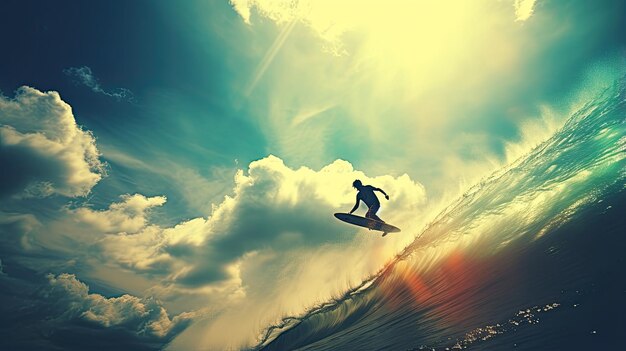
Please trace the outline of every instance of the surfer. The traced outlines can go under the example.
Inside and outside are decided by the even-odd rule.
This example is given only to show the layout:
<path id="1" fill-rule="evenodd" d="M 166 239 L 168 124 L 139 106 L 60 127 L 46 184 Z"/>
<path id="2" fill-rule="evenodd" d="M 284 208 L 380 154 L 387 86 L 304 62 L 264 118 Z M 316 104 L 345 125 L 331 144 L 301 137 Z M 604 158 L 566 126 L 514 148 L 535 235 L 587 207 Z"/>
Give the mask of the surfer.
<path id="1" fill-rule="evenodd" d="M 370 218 L 384 223 L 384 221 L 376 215 L 376 214 L 380 208 L 380 203 L 374 191 L 378 191 L 384 194 L 385 198 L 389 201 L 389 196 L 382 189 L 374 187 L 370 185 L 363 185 L 361 181 L 357 179 L 353 183 L 353 187 L 357 189 L 356 203 L 352 209 L 349 213 L 352 214 L 359 206 L 360 201 L 362 201 L 368 206 L 368 210 L 365 216 L 366 218 Z"/>

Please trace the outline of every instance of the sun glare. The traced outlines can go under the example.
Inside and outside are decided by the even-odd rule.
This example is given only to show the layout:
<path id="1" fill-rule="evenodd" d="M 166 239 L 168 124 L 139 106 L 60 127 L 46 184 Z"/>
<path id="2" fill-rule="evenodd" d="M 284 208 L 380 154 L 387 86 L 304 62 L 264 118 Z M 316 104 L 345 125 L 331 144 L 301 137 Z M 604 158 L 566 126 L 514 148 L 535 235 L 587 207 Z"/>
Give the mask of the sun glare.
<path id="1" fill-rule="evenodd" d="M 411 80 L 411 85 L 420 86 L 419 82 L 427 84 L 440 80 L 465 65 L 467 59 L 476 54 L 485 38 L 487 31 L 484 27 L 484 12 L 477 3 L 459 2 L 455 7 L 446 2 L 427 1 L 423 2 L 413 2 L 401 1 L 395 6 L 378 6 L 370 9 L 371 13 L 367 15 L 356 30 L 364 34 L 365 39 L 363 47 L 365 58 L 380 69 L 382 74 L 399 75 Z"/>
<path id="2" fill-rule="evenodd" d="M 383 83 L 386 79 L 397 80 L 399 76 L 414 88 L 425 87 L 458 75 L 459 71 L 468 70 L 474 71 L 487 68 L 485 64 L 496 50 L 499 57 L 505 57 L 507 62 L 494 62 L 497 70 L 503 63 L 509 68 L 511 55 L 510 44 L 511 38 L 503 34 L 502 25 L 514 27 L 515 13 L 512 4 L 489 0 L 465 1 L 454 0 L 444 1 L 411 1 L 407 0 L 365 1 L 350 0 L 266 1 L 247 0 L 243 2 L 232 0 L 233 6 L 245 20 L 250 20 L 250 10 L 255 8 L 260 15 L 271 19 L 282 26 L 298 21 L 309 27 L 325 42 L 325 46 L 332 54 L 354 56 L 357 69 L 368 68 L 368 72 L 375 72 L 380 75 Z M 254 26 L 254 17 L 251 22 Z"/>

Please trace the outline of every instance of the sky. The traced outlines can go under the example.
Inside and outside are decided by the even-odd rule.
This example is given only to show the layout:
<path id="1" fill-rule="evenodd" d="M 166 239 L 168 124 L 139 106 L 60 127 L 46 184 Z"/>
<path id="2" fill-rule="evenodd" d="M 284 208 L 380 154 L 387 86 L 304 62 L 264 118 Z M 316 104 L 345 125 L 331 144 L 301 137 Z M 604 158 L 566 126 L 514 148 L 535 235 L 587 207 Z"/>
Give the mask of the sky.
<path id="1" fill-rule="evenodd" d="M 113 342 L 118 349 L 236 350 L 253 345 L 264 329 L 286 316 L 297 315 L 348 290 L 382 268 L 447 204 L 485 176 L 520 157 L 557 130 L 571 113 L 625 73 L 624 1 L 550 1 L 544 0 L 406 1 L 307 0 L 67 1 L 48 2 L 5 0 L 0 6 L 0 30 L 4 33 L 0 61 L 0 257 L 1 343 L 20 349 L 109 347 Z M 383 189 L 390 195 L 378 215 L 403 231 L 384 238 L 337 221 L 331 214 L 349 211 L 355 202 L 354 178 Z"/>

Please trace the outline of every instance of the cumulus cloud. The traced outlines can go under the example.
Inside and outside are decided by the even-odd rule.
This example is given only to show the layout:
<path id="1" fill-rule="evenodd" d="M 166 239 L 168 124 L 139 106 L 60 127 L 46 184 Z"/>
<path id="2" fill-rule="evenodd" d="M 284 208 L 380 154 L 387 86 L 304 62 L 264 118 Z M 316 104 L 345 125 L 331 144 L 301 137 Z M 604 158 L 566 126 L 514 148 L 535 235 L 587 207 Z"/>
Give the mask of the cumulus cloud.
<path id="1" fill-rule="evenodd" d="M 3 166 L 0 172 L 0 197 L 15 194 L 40 197 L 55 194 L 71 197 L 83 196 L 89 193 L 92 187 L 102 178 L 104 171 L 103 163 L 99 159 L 99 153 L 93 136 L 89 131 L 85 131 L 77 125 L 70 106 L 62 100 L 56 91 L 42 92 L 36 89 L 24 86 L 19 88 L 14 99 L 10 99 L 0 96 L 0 162 Z"/>
<path id="2" fill-rule="evenodd" d="M 515 8 L 516 21 L 525 21 L 533 15 L 535 6 L 536 0 L 515 0 L 514 6 Z"/>
<path id="3" fill-rule="evenodd" d="M 156 283 L 152 291 L 166 301 L 185 299 L 184 306 L 200 305 L 218 310 L 219 316 L 208 321 L 210 331 L 200 328 L 189 334 L 191 339 L 184 337 L 174 349 L 196 348 L 201 345 L 218 349 L 229 347 L 236 348 L 252 342 L 261 327 L 288 313 L 300 311 L 342 292 L 350 284 L 358 284 L 363 278 L 375 272 L 400 249 L 413 240 L 415 222 L 419 224 L 426 200 L 424 187 L 406 175 L 369 177 L 346 161 L 337 160 L 318 170 L 302 167 L 295 169 L 288 167 L 279 157 L 269 156 L 249 164 L 248 170 L 239 170 L 235 175 L 231 194 L 215 205 L 210 216 L 190 219 L 172 227 L 146 225 L 136 233 L 109 234 L 97 242 L 91 251 L 98 252 L 98 257 L 108 265 L 116 264 Z M 379 233 L 340 222 L 333 217 L 333 212 L 346 212 L 354 205 L 356 192 L 351 185 L 356 178 L 384 189 L 392 198 L 388 203 L 384 198 L 380 217 L 404 229 L 405 235 L 381 237 Z M 288 294 L 295 289 L 302 292 L 296 297 Z M 357 212 L 363 216 L 365 209 L 363 204 Z M 237 324 L 238 328 L 225 328 L 230 323 Z M 194 340 L 200 334 L 204 340 Z M 339 259 L 344 264 L 336 266 Z"/>
<path id="4" fill-rule="evenodd" d="M 0 215 L 0 229 L 6 233 L 21 233 L 19 237 L 9 237 L 14 245 L 19 240 L 38 250 L 32 251 L 32 258 L 15 261 L 29 268 L 46 267 L 54 272 L 78 273 L 125 291 L 148 291 L 162 301 L 168 310 L 189 311 L 206 308 L 213 314 L 202 323 L 208 323 L 210 330 L 203 329 L 202 325 L 181 340 L 194 350 L 200 345 L 221 349 L 253 344 L 261 329 L 287 314 L 297 313 L 341 293 L 382 267 L 386 261 L 412 240 L 426 202 L 424 187 L 406 175 L 369 177 L 346 161 L 337 160 L 317 170 L 304 167 L 290 168 L 279 158 L 270 156 L 254 162 L 234 175 L 232 191 L 214 206 L 209 216 L 189 219 L 169 228 L 150 223 L 150 210 L 165 204 L 166 198 L 161 196 L 123 195 L 120 200 L 101 210 L 84 207 L 66 209 L 67 217 L 42 223 L 16 214 Z M 104 328 L 120 328 L 134 331 L 145 330 L 146 335 L 156 338 L 160 335 L 172 335 L 177 319 L 166 319 L 160 307 L 149 300 L 126 296 L 111 298 L 89 293 L 87 287 L 68 274 L 48 277 L 49 285 L 46 301 L 54 305 L 49 315 L 57 315 L 61 323 L 81 321 Z M 333 212 L 347 212 L 354 204 L 356 192 L 351 185 L 355 178 L 384 189 L 391 197 L 390 201 L 383 200 L 380 217 L 404 229 L 402 235 L 381 238 L 380 233 L 349 225 L 334 219 Z M 363 204 L 357 214 L 366 213 Z M 296 296 L 289 292 L 302 291 Z M 33 257 L 44 252 L 45 256 Z"/>
<path id="5" fill-rule="evenodd" d="M 77 82 L 88 87 L 94 92 L 121 100 L 133 101 L 133 95 L 131 91 L 125 88 L 120 88 L 109 90 L 108 91 L 103 89 L 97 79 L 93 74 L 91 68 L 87 66 L 83 66 L 81 67 L 72 67 L 62 70 L 65 74 L 76 79 Z"/>
<path id="6" fill-rule="evenodd" d="M 131 233 L 135 233 L 145 227 L 147 222 L 147 214 L 150 209 L 158 206 L 162 206 L 167 200 L 164 196 L 147 197 L 140 194 L 128 195 L 121 195 L 122 202 L 113 203 L 105 210 L 93 210 L 89 208 L 83 207 L 69 211 L 74 215 L 74 220 L 84 223 L 92 225 L 102 232 L 107 233 L 117 233 L 122 232 Z"/>
<path id="7" fill-rule="evenodd" d="M 47 276 L 49 285 L 42 293 L 44 298 L 49 300 L 51 305 L 63 312 L 58 318 L 64 320 L 81 319 L 103 327 L 123 326 L 127 329 L 131 330 L 140 335 L 144 335 L 161 339 L 178 332 L 189 324 L 193 315 L 189 313 L 183 313 L 170 319 L 166 310 L 158 301 L 152 298 L 144 299 L 129 295 L 124 295 L 117 297 L 107 298 L 99 294 L 90 294 L 88 286 L 76 279 L 76 275 L 64 273 L 56 276 L 51 274 Z"/>
<path id="8" fill-rule="evenodd" d="M 154 272 L 166 268 L 170 279 L 181 286 L 194 287 L 231 282 L 240 283 L 239 266 L 249 255 L 268 249 L 280 251 L 288 249 L 314 247 L 326 243 L 335 243 L 352 239 L 341 234 L 354 229 L 343 225 L 331 217 L 334 211 L 349 210 L 355 200 L 355 192 L 350 185 L 355 178 L 360 178 L 366 183 L 371 182 L 387 191 L 393 198 L 393 207 L 402 208 L 402 213 L 415 213 L 425 201 L 425 192 L 423 187 L 405 175 L 396 178 L 389 176 L 369 178 L 362 173 L 353 169 L 349 162 L 338 160 L 318 171 L 303 167 L 296 170 L 290 169 L 278 157 L 271 156 L 251 163 L 247 175 L 241 170 L 235 175 L 234 195 L 225 197 L 208 218 L 196 218 L 171 228 L 148 227 L 136 235 L 109 235 L 101 244 L 105 252 L 115 261 L 146 272 Z M 396 222 L 401 217 L 398 213 L 382 212 L 381 216 L 389 221 Z"/>
<path id="9" fill-rule="evenodd" d="M 341 40 L 341 36 L 349 29 L 355 27 L 355 8 L 363 8 L 363 2 L 345 1 L 340 3 L 324 1 L 270 1 L 272 2 L 253 0 L 230 0 L 231 5 L 244 22 L 250 25 L 252 11 L 256 10 L 261 16 L 268 18 L 280 25 L 289 24 L 289 27 L 298 22 L 304 23 L 323 39 L 329 52 L 337 54 L 345 54 Z M 368 9 L 360 13 L 370 13 Z"/>

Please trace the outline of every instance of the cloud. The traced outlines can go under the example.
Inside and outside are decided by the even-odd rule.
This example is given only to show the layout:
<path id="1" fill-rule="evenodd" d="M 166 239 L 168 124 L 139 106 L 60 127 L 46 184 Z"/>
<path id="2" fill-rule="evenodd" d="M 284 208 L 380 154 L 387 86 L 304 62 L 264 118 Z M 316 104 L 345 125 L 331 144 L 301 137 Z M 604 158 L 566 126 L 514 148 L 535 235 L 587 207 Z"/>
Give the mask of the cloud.
<path id="1" fill-rule="evenodd" d="M 0 211 L 0 253 L 4 253 L 25 250 L 30 250 L 33 246 L 31 234 L 35 233 L 42 228 L 42 224 L 34 215 L 30 214 L 9 213 Z"/>
<path id="2" fill-rule="evenodd" d="M 58 212 L 67 216 L 54 219 L 9 213 L 0 216 L 3 260 L 35 271 L 76 273 L 122 292 L 146 292 L 159 298 L 168 310 L 185 311 L 208 309 L 213 313 L 180 341 L 195 350 L 200 345 L 221 349 L 253 344 L 261 329 L 288 314 L 297 313 L 341 293 L 376 271 L 399 250 L 412 240 L 425 208 L 426 196 L 423 186 L 404 175 L 371 177 L 356 169 L 348 161 L 337 160 L 317 170 L 305 167 L 290 168 L 279 157 L 269 156 L 252 163 L 234 175 L 230 194 L 214 205 L 210 216 L 193 218 L 167 228 L 150 222 L 150 210 L 165 204 L 166 198 L 161 196 L 123 195 L 120 200 L 99 211 L 85 206 Z M 47 303 L 51 309 L 42 320 L 58 319 L 52 324 L 83 323 L 102 328 L 136 331 L 145 329 L 151 338 L 172 334 L 167 320 L 154 313 L 144 316 L 144 311 L 161 309 L 147 300 L 128 296 L 109 298 L 89 293 L 87 287 L 69 274 L 48 276 Z M 333 212 L 348 211 L 355 202 L 355 190 L 350 186 L 355 178 L 384 189 L 391 197 L 390 201 L 383 200 L 380 217 L 404 229 L 402 235 L 380 238 L 380 234 L 340 222 L 332 216 Z M 363 215 L 366 209 L 362 206 L 357 213 Z M 301 291 L 297 296 L 289 292 Z"/>
<path id="3" fill-rule="evenodd" d="M 170 159 L 160 159 L 156 162 L 147 163 L 123 151 L 109 146 L 102 149 L 102 157 L 106 160 L 144 173 L 138 177 L 157 175 L 167 180 L 170 191 L 177 190 L 177 199 L 185 202 L 189 209 L 196 213 L 196 215 L 206 214 L 211 210 L 213 202 L 218 201 L 224 193 L 228 190 L 233 168 L 229 167 L 213 167 L 211 177 L 207 177 L 203 175 L 196 169 L 178 164 Z"/>
<path id="4" fill-rule="evenodd" d="M 146 197 L 140 194 L 122 195 L 122 202 L 111 204 L 108 209 L 99 211 L 84 207 L 72 210 L 70 210 L 76 221 L 93 225 L 95 228 L 104 233 L 118 233 L 122 232 L 129 233 L 135 233 L 145 227 L 147 220 L 146 216 L 149 209 L 163 205 L 166 201 L 165 196 Z"/>
<path id="5" fill-rule="evenodd" d="M 340 3 L 324 1 L 274 1 L 270 2 L 254 0 L 230 0 L 231 6 L 241 17 L 246 24 L 252 24 L 251 19 L 252 10 L 256 9 L 257 13 L 281 25 L 287 24 L 292 27 L 294 22 L 301 22 L 305 24 L 324 40 L 330 52 L 338 54 L 343 52 L 340 40 L 341 35 L 355 25 L 355 9 L 364 9 L 363 2 L 344 1 Z M 351 13 L 353 18 L 348 18 Z M 369 9 L 365 10 L 367 14 Z"/>
<path id="6" fill-rule="evenodd" d="M 234 196 L 226 196 L 220 204 L 215 206 L 211 217 L 193 219 L 171 228 L 148 227 L 136 235 L 109 236 L 100 243 L 113 261 L 127 264 L 135 269 L 153 272 L 160 267 L 170 269 L 169 278 L 177 284 L 189 287 L 197 287 L 228 282 L 239 282 L 239 265 L 248 255 L 267 249 L 282 251 L 287 249 L 313 247 L 325 243 L 337 243 L 346 239 L 340 235 L 348 229 L 332 218 L 333 211 L 348 210 L 354 202 L 355 194 L 350 184 L 357 177 L 383 188 L 392 196 L 394 207 L 406 213 L 416 211 L 425 201 L 425 193 L 422 186 L 410 180 L 406 175 L 396 178 L 389 176 L 370 178 L 357 171 L 346 161 L 338 160 L 317 172 L 305 167 L 295 170 L 290 169 L 278 157 L 270 156 L 261 160 L 251 163 L 247 175 L 241 170 L 235 176 Z M 400 216 L 383 211 L 382 217 L 392 221 Z"/>
<path id="7" fill-rule="evenodd" d="M 186 306 L 208 306 L 219 311 L 219 316 L 210 320 L 206 329 L 199 327 L 198 332 L 190 332 L 190 339 L 202 334 L 203 340 L 182 340 L 192 349 L 200 343 L 203 347 L 234 348 L 253 342 L 262 325 L 266 325 L 288 312 L 299 311 L 342 292 L 348 284 L 358 284 L 363 277 L 375 272 L 400 249 L 413 239 L 413 225 L 418 224 L 427 201 L 423 185 L 413 181 L 406 175 L 369 177 L 346 161 L 337 160 L 317 170 L 304 167 L 291 169 L 279 157 L 269 156 L 249 164 L 248 170 L 236 172 L 231 196 L 225 196 L 221 202 L 215 205 L 210 216 L 190 219 L 172 227 L 147 225 L 135 234 L 107 234 L 91 249 L 104 264 L 116 265 L 152 280 L 154 293 L 167 301 L 177 300 Z M 406 231 L 406 235 L 382 238 L 376 233 L 340 222 L 332 216 L 333 212 L 348 211 L 354 203 L 356 194 L 351 185 L 355 178 L 384 189 L 391 197 L 391 201 L 383 200 L 380 216 Z M 239 326 L 226 333 L 223 328 L 231 322 Z M 295 289 L 301 292 L 297 297 L 288 294 Z M 358 213 L 363 215 L 365 211 L 363 204 Z M 343 265 L 336 266 L 339 259 Z"/>
<path id="8" fill-rule="evenodd" d="M 250 24 L 251 6 L 247 0 L 230 0 L 230 3 L 234 10 L 241 16 L 245 23 Z"/>
<path id="9" fill-rule="evenodd" d="M 515 0 L 514 6 L 515 8 L 516 21 L 525 21 L 533 15 L 535 6 L 536 0 Z"/>
<path id="10" fill-rule="evenodd" d="M 103 327 L 123 326 L 127 329 L 131 330 L 140 335 L 144 335 L 160 339 L 168 337 L 186 327 L 192 318 L 192 314 L 184 313 L 170 319 L 164 307 L 156 300 L 152 298 L 143 299 L 129 295 L 124 295 L 117 297 L 107 298 L 99 294 L 89 294 L 87 285 L 76 279 L 75 275 L 64 273 L 56 276 L 51 274 L 47 276 L 49 285 L 42 293 L 44 298 L 50 301 L 51 305 L 59 311 L 63 311 L 61 315 L 57 317 L 64 320 L 81 319 Z"/>
<path id="11" fill-rule="evenodd" d="M 133 101 L 133 95 L 131 91 L 125 88 L 118 88 L 107 91 L 103 89 L 97 79 L 93 74 L 91 68 L 87 66 L 80 67 L 72 67 L 62 70 L 65 74 L 76 79 L 77 82 L 86 86 L 94 92 L 108 96 L 120 100 Z"/>
<path id="12" fill-rule="evenodd" d="M 420 37 L 424 31 L 429 36 L 435 36 L 434 29 L 445 36 L 447 46 L 456 46 L 455 33 L 449 29 L 459 26 L 464 32 L 463 39 L 468 41 L 467 20 L 473 17 L 486 19 L 490 12 L 495 12 L 489 1 L 475 1 L 466 4 L 455 1 L 441 1 L 436 3 L 425 1 L 413 1 L 395 0 L 386 2 L 350 0 L 339 2 L 327 0 L 273 1 L 247 0 L 230 0 L 231 6 L 247 25 L 252 25 L 251 18 L 254 10 L 258 16 L 267 18 L 281 26 L 292 26 L 295 21 L 305 25 L 324 42 L 328 51 L 337 54 L 347 54 L 345 42 L 346 33 L 357 31 L 372 31 L 368 35 L 372 37 L 382 34 L 378 39 L 392 41 L 391 45 L 397 46 L 398 39 L 405 44 L 401 46 L 409 46 L 413 44 L 405 41 L 406 37 L 412 38 L 422 46 L 421 52 L 433 50 L 448 50 L 439 44 L 433 46 L 424 46 L 424 42 Z M 516 21 L 526 21 L 533 13 L 536 0 L 514 0 Z"/>
<path id="13" fill-rule="evenodd" d="M 6 349 L 17 350 L 53 349 L 72 350 L 98 349 L 135 350 L 160 350 L 173 338 L 190 325 L 194 318 L 200 318 L 201 314 L 184 312 L 171 317 L 161 302 L 151 297 L 141 298 L 126 294 L 116 297 L 109 297 L 89 292 L 89 287 L 72 274 L 62 273 L 57 275 L 51 274 L 44 276 L 20 273 L 21 269 L 13 263 L 15 275 L 0 275 L 0 297 L 3 302 L 0 306 L 0 345 Z"/>
<path id="14" fill-rule="evenodd" d="M 5 166 L 0 173 L 0 197 L 15 194 L 33 197 L 41 197 L 56 194 L 70 197 L 83 196 L 89 193 L 91 189 L 104 175 L 104 165 L 100 160 L 94 137 L 89 131 L 85 131 L 77 125 L 70 106 L 62 100 L 56 91 L 42 92 L 33 88 L 24 86 L 18 89 L 14 100 L 0 96 L 0 161 Z"/>

